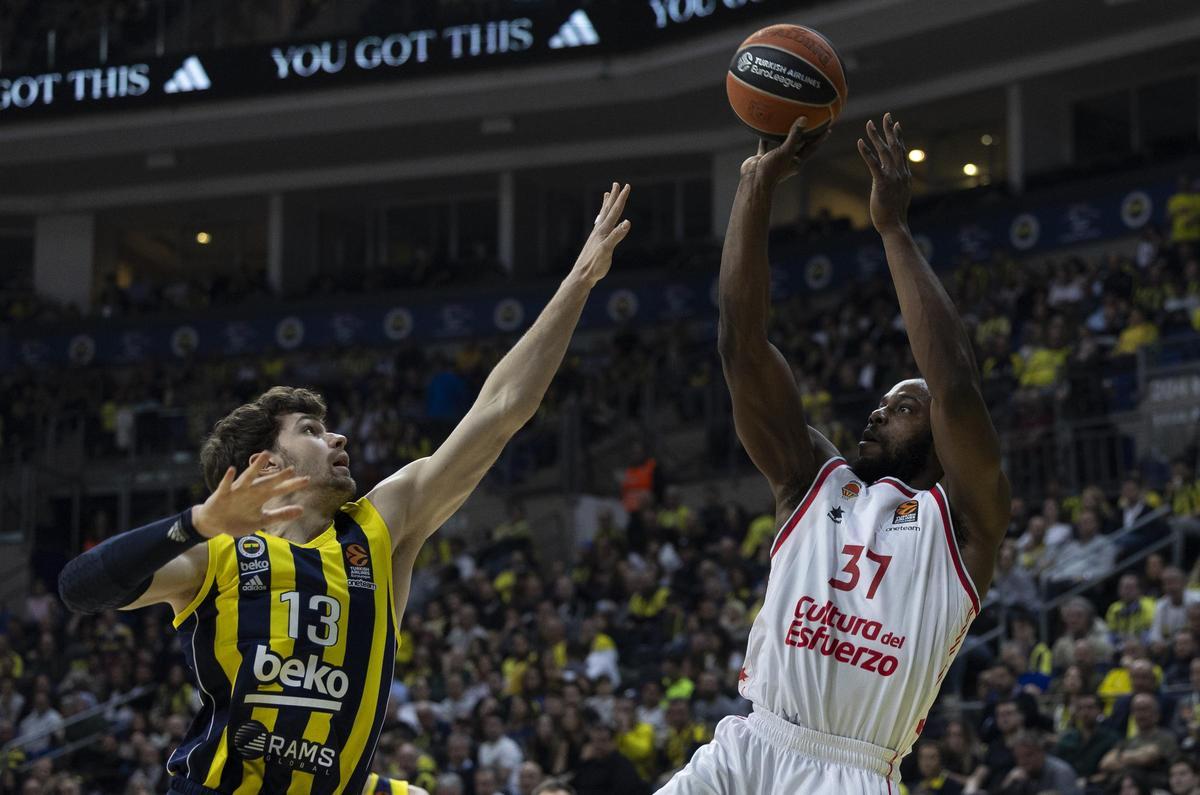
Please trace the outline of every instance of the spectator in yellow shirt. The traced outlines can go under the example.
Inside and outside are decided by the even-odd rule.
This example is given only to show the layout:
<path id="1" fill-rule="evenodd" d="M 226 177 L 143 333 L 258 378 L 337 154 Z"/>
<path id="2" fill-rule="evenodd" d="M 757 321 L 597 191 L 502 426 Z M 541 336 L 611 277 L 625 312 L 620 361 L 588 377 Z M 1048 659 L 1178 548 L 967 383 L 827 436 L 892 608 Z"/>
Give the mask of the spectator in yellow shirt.
<path id="1" fill-rule="evenodd" d="M 666 712 L 667 735 L 662 752 L 666 770 L 677 770 L 687 764 L 696 750 L 712 739 L 712 733 L 706 726 L 694 721 L 689 702 L 683 699 L 675 699 L 670 702 Z"/>
<path id="2" fill-rule="evenodd" d="M 1106 622 L 1115 637 L 1132 636 L 1144 641 L 1147 637 L 1153 622 L 1155 610 L 1155 600 L 1143 594 L 1138 574 L 1128 573 L 1120 578 L 1118 588 L 1119 599 L 1109 606 L 1106 615 Z"/>
<path id="3" fill-rule="evenodd" d="M 741 547 L 741 554 L 743 558 L 748 559 L 754 558 L 761 546 L 774 538 L 776 531 L 776 520 L 774 514 L 770 512 L 764 512 L 751 521 Z"/>
<path id="4" fill-rule="evenodd" d="M 1149 321 L 1140 309 L 1135 308 L 1131 312 L 1128 325 L 1120 334 L 1112 352 L 1112 356 L 1133 355 L 1140 349 L 1157 341 L 1159 334 L 1159 329 L 1153 323 Z"/>
<path id="5" fill-rule="evenodd" d="M 652 782 L 658 773 L 655 744 L 655 735 L 653 725 L 637 720 L 634 700 L 622 697 L 616 700 L 614 707 L 614 721 L 616 729 L 616 742 L 618 751 L 632 762 L 639 776 L 647 782 Z"/>

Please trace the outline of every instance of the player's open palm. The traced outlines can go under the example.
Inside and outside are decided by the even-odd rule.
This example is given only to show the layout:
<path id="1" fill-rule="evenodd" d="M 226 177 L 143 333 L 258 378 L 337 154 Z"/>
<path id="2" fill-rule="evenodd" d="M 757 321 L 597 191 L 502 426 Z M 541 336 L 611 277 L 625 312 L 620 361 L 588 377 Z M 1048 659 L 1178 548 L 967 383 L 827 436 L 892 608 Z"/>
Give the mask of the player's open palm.
<path id="1" fill-rule="evenodd" d="M 872 176 L 872 188 L 870 202 L 870 213 L 875 228 L 881 233 L 889 229 L 906 226 L 912 179 L 907 149 L 902 140 L 900 125 L 894 121 L 888 112 L 882 119 L 882 133 L 871 119 L 866 124 L 866 131 L 870 144 L 860 138 L 857 143 L 858 149 Z"/>
<path id="2" fill-rule="evenodd" d="M 192 521 L 197 532 L 209 538 L 222 534 L 238 537 L 250 534 L 263 528 L 299 518 L 305 510 L 300 505 L 289 505 L 266 509 L 265 504 L 273 499 L 294 493 L 309 483 L 308 476 L 294 476 L 294 467 L 288 467 L 272 474 L 262 474 L 270 462 L 269 453 L 261 452 L 252 457 L 246 470 L 235 478 L 235 469 L 230 467 L 217 487 L 204 503 L 193 510 Z"/>
<path id="3" fill-rule="evenodd" d="M 630 185 L 619 186 L 618 183 L 613 183 L 611 190 L 605 193 L 601 209 L 598 214 L 593 228 L 573 268 L 591 285 L 595 285 L 610 271 L 614 249 L 627 235 L 631 226 L 630 221 L 621 219 L 630 190 Z"/>
<path id="4" fill-rule="evenodd" d="M 765 140 L 760 139 L 758 152 L 744 161 L 741 167 L 741 174 L 745 176 L 752 175 L 764 185 L 772 189 L 781 182 L 798 173 L 801 164 L 810 157 L 832 131 L 828 130 L 818 136 L 806 135 L 805 128 L 807 117 L 801 116 L 794 123 L 786 139 L 776 147 Z"/>

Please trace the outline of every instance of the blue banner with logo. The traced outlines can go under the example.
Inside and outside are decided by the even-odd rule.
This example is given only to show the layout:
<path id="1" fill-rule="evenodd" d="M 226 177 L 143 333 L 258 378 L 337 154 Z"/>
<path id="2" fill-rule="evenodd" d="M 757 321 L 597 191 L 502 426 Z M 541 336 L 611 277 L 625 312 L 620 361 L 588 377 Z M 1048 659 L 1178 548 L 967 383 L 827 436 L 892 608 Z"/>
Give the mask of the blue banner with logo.
<path id="1" fill-rule="evenodd" d="M 166 319 L 83 325 L 69 332 L 40 334 L 21 331 L 0 340 L 0 368 L 111 365 L 197 357 L 255 355 L 272 352 L 380 347 L 407 341 L 431 342 L 520 333 L 527 328 L 550 297 L 548 289 L 531 290 L 439 302 L 417 295 L 397 297 L 392 301 L 342 299 L 338 306 L 299 306 L 235 317 L 199 316 L 189 320 Z M 964 259 L 985 261 L 998 251 L 1024 255 L 1135 234 L 1150 221 L 1165 222 L 1165 203 L 1173 191 L 1172 182 L 1164 182 L 1098 192 L 1094 197 L 991 210 L 970 221 L 913 223 L 918 243 L 935 267 L 948 267 Z M 581 321 L 582 328 L 605 328 L 632 321 L 643 324 L 715 317 L 716 273 L 652 280 L 627 287 L 605 282 L 590 299 Z M 797 292 L 821 292 L 857 279 L 884 276 L 887 267 L 879 237 L 871 229 L 828 241 L 781 247 L 772 252 L 772 291 L 780 301 Z"/>

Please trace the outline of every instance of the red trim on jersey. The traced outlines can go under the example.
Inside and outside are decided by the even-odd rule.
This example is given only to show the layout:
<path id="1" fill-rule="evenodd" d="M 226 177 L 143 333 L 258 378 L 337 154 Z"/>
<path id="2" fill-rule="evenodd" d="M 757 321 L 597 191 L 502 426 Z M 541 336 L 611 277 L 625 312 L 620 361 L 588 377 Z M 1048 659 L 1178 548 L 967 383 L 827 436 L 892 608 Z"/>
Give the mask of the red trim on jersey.
<path id="1" fill-rule="evenodd" d="M 813 501 L 831 472 L 845 462 L 841 457 L 834 457 L 827 462 L 819 472 L 805 497 L 781 530 L 771 552 L 771 558 L 775 555 L 803 516 Z"/>
<path id="2" fill-rule="evenodd" d="M 911 498 L 917 495 L 916 493 L 900 481 L 889 477 L 878 479 L 873 485 L 883 483 L 894 487 L 907 497 Z"/>
<path id="3" fill-rule="evenodd" d="M 946 540 L 954 567 L 960 581 L 969 596 L 974 612 L 978 614 L 980 607 L 978 596 L 974 586 L 967 574 L 961 560 L 957 542 L 953 535 L 953 528 L 949 514 L 947 503 L 940 486 L 936 485 L 929 492 L 934 498 L 938 505 L 942 519 Z"/>

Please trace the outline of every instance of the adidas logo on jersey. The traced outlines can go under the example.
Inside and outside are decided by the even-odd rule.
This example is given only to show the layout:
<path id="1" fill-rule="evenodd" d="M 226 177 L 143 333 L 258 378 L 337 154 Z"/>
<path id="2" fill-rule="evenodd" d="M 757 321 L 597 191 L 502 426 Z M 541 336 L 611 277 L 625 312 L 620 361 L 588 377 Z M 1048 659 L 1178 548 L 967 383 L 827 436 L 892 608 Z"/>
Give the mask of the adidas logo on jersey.
<path id="1" fill-rule="evenodd" d="M 164 86 L 164 92 L 170 94 L 203 91 L 211 87 L 211 81 L 199 58 L 195 56 L 189 56 Z"/>
<path id="2" fill-rule="evenodd" d="M 573 48 L 594 45 L 600 43 L 600 38 L 587 13 L 581 9 L 575 11 L 561 27 L 557 33 L 549 39 L 548 46 L 552 49 Z"/>
<path id="3" fill-rule="evenodd" d="M 243 582 L 241 586 L 241 591 L 245 592 L 264 591 L 268 589 L 258 574 L 254 574 L 253 576 Z"/>

